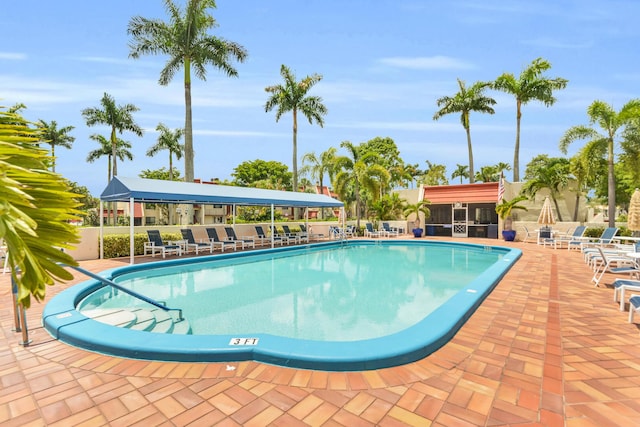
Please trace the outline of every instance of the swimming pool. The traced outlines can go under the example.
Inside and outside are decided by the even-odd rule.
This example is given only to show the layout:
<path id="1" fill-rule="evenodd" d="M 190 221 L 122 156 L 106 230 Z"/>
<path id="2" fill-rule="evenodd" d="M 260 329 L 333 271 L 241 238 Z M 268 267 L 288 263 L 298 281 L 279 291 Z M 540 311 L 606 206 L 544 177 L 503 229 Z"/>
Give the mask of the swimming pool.
<path id="1" fill-rule="evenodd" d="M 79 303 L 92 308 L 85 298 L 103 286 L 95 280 L 88 281 L 62 292 L 48 303 L 43 314 L 44 327 L 57 339 L 86 349 L 124 357 L 158 360 L 214 362 L 253 360 L 285 366 L 325 370 L 365 370 L 399 365 L 420 359 L 444 345 L 464 323 L 522 254 L 517 249 L 458 243 L 415 241 L 376 241 L 333 242 L 167 261 L 126 267 L 102 273 L 104 277 L 132 288 L 146 296 L 163 300 L 171 307 L 181 306 L 184 317 L 192 321 L 193 335 L 167 335 L 113 327 L 88 318 L 76 309 Z M 452 276 L 458 284 L 457 289 L 424 290 L 423 283 L 444 275 Z M 185 302 L 187 293 L 195 293 L 201 303 L 191 310 Z M 380 282 L 380 289 L 365 289 L 356 287 L 357 277 L 364 283 Z M 168 280 L 174 286 L 161 283 L 170 270 L 178 270 L 182 276 Z M 478 259 L 489 258 L 489 267 L 477 271 Z M 325 308 L 319 319 L 309 317 L 317 310 L 312 303 Z M 375 309 L 356 319 L 352 313 L 369 307 Z M 203 306 L 211 306 L 213 313 L 198 319 Z M 445 251 L 447 259 L 438 261 L 433 254 L 437 251 Z M 277 263 L 290 266 L 284 275 Z M 270 326 L 258 319 L 273 319 L 274 325 Z M 345 256 L 346 253 L 360 253 L 355 259 Z M 216 273 L 201 268 L 214 265 Z"/>

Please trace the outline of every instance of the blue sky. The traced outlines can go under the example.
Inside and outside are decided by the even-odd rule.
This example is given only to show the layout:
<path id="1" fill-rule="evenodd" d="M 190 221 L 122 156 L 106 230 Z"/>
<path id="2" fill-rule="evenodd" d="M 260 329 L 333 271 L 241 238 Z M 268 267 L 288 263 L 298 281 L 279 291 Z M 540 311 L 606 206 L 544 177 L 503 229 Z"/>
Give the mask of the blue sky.
<path id="1" fill-rule="evenodd" d="M 324 129 L 300 120 L 298 134 L 298 153 L 321 152 L 346 140 L 356 144 L 380 136 L 394 139 L 405 162 L 425 167 L 427 162 L 446 164 L 449 177 L 457 164 L 468 164 L 465 133 L 456 114 L 432 121 L 438 97 L 457 93 L 457 77 L 470 84 L 479 80 L 492 80 L 504 72 L 518 73 L 535 58 L 543 57 L 553 64 L 546 76 L 568 78 L 568 88 L 557 92 L 557 103 L 549 109 L 537 101 L 523 107 L 520 160 L 521 172 L 532 157 L 542 153 L 559 156 L 558 141 L 570 126 L 588 123 L 586 108 L 597 98 L 618 108 L 631 99 L 640 97 L 638 59 L 640 2 L 633 0 L 518 1 L 344 0 L 219 0 L 213 14 L 219 25 L 214 34 L 244 45 L 249 55 L 245 62 L 236 66 L 240 77 L 231 79 L 210 67 L 206 82 L 194 80 L 192 94 L 196 178 L 230 179 L 235 166 L 246 160 L 275 160 L 292 167 L 292 126 L 290 113 L 276 123 L 274 113 L 263 111 L 267 95 L 263 88 L 281 83 L 280 64 L 288 65 L 299 79 L 316 72 L 324 77 L 309 94 L 321 96 L 328 109 Z M 80 112 L 86 107 L 98 107 L 104 91 L 112 95 L 119 105 L 131 103 L 141 108 L 133 117 L 146 130 L 142 139 L 127 132 L 120 137 L 133 143 L 134 160 L 118 163 L 119 176 L 138 176 L 141 170 L 168 167 L 168 152 L 163 152 L 152 158 L 144 154 L 157 140 L 155 128 L 160 121 L 171 128 L 184 127 L 184 98 L 182 76 L 178 74 L 168 87 L 156 83 L 167 58 L 158 55 L 129 60 L 127 25 L 132 16 L 167 19 L 161 0 L 112 0 L 108 2 L 25 0 L 3 3 L 0 23 L 4 36 L 0 48 L 0 105 L 27 104 L 26 119 L 56 120 L 60 126 L 75 125 L 73 149 L 58 149 L 56 171 L 99 195 L 107 184 L 107 158 L 87 164 L 86 155 L 99 146 L 88 136 L 94 133 L 108 134 L 106 127 L 86 127 Z M 471 114 L 471 129 L 476 169 L 501 162 L 512 164 L 515 135 L 515 101 L 509 94 L 487 91 L 497 102 L 495 115 Z M 571 146 L 571 155 L 583 144 Z M 183 160 L 176 163 L 184 174 Z"/>

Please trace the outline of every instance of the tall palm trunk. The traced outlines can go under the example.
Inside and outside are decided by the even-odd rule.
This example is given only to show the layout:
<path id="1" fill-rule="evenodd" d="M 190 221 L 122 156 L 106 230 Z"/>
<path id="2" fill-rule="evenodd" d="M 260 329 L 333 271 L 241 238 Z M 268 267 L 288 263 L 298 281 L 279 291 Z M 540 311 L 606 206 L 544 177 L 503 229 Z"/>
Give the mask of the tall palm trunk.
<path id="1" fill-rule="evenodd" d="M 475 182 L 474 173 L 474 167 L 473 154 L 472 145 L 469 126 L 465 126 L 466 133 L 467 137 L 468 148 L 469 166 L 469 181 L 471 185 Z M 460 178 L 462 184 L 462 175 Z"/>
<path id="2" fill-rule="evenodd" d="M 112 127 L 111 133 L 112 153 L 112 170 L 113 168 L 112 177 L 116 178 L 117 174 L 117 139 L 116 128 Z M 113 227 L 117 225 L 117 202 L 113 202 L 109 205 L 111 206 L 113 223 L 112 222 Z M 109 218 L 109 211 L 107 216 Z"/>
<path id="3" fill-rule="evenodd" d="M 322 174 L 321 172 L 319 181 L 320 187 L 320 194 L 324 194 L 323 185 L 323 172 Z M 324 208 L 322 207 L 321 206 L 319 212 L 320 216 L 319 219 L 323 220 L 323 212 Z"/>
<path id="4" fill-rule="evenodd" d="M 616 194 L 616 190 L 614 168 L 614 145 L 613 136 L 609 137 L 608 150 L 608 219 L 608 227 L 615 227 Z"/>
<path id="5" fill-rule="evenodd" d="M 356 229 L 360 231 L 361 202 L 360 195 L 359 186 L 356 179 L 356 185 L 355 183 L 354 189 L 356 201 L 356 222 L 357 220 Z"/>
<path id="6" fill-rule="evenodd" d="M 297 160 L 297 109 L 293 108 L 293 156 L 292 160 L 293 176 L 293 190 L 291 191 L 298 192 Z"/>
<path id="7" fill-rule="evenodd" d="M 516 132 L 516 136 L 514 152 L 513 173 L 513 182 L 520 182 L 519 173 L 519 157 L 520 139 L 521 117 L 522 116 L 521 109 L 521 102 L 518 98 L 517 103 Z"/>
<path id="8" fill-rule="evenodd" d="M 297 109 L 293 108 L 293 157 L 292 161 L 293 175 L 293 191 L 295 192 L 299 191 L 298 186 L 297 160 Z M 294 220 L 298 221 L 299 213 L 299 208 L 293 208 L 293 212 Z"/>
<path id="9" fill-rule="evenodd" d="M 117 139 L 116 128 L 112 127 L 110 138 L 112 139 L 110 139 L 112 146 L 112 155 L 111 155 L 113 162 L 112 166 L 113 170 L 113 177 L 116 177 L 118 173 L 117 172 Z"/>
<path id="10" fill-rule="evenodd" d="M 194 163 L 193 143 L 192 120 L 192 107 L 191 90 L 190 67 L 190 61 L 186 58 L 184 69 L 185 74 L 184 78 L 185 98 L 185 147 L 184 151 L 185 165 L 185 182 L 193 182 L 194 178 L 194 168 L 193 161 Z"/>
<path id="11" fill-rule="evenodd" d="M 553 193 L 552 195 L 552 199 L 554 203 L 556 210 L 558 218 L 558 221 L 561 222 L 563 221 L 558 202 L 555 195 Z"/>
<path id="12" fill-rule="evenodd" d="M 168 207 L 168 215 L 169 223 L 170 225 L 174 225 L 174 204 L 169 204 Z M 172 153 L 170 149 L 169 152 L 169 180 L 173 182 L 173 176 L 172 157 Z"/>
<path id="13" fill-rule="evenodd" d="M 190 75 L 190 60 L 186 57 L 184 64 L 185 109 L 185 146 L 184 150 L 185 166 L 185 182 L 194 182 L 194 156 L 193 143 L 192 120 L 191 78 Z M 193 205 L 185 205 L 187 224 L 191 224 L 193 219 Z"/>

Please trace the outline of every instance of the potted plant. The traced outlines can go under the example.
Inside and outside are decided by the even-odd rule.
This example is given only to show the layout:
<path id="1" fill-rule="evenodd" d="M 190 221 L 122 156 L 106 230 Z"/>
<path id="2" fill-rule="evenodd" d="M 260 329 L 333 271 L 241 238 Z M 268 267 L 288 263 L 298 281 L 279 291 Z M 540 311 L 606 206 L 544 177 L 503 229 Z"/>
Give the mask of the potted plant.
<path id="1" fill-rule="evenodd" d="M 520 202 L 527 199 L 523 194 L 510 200 L 503 199 L 502 202 L 496 205 L 495 210 L 498 215 L 503 221 L 503 229 L 502 234 L 505 241 L 513 241 L 516 235 L 516 231 L 512 229 L 512 221 L 511 212 L 515 209 L 528 210 L 526 207 L 518 204 Z"/>
<path id="2" fill-rule="evenodd" d="M 430 210 L 427 206 L 431 202 L 425 199 L 414 204 L 409 204 L 405 205 L 404 212 L 405 217 L 409 217 L 410 215 L 415 214 L 416 218 L 414 228 L 411 230 L 416 238 L 422 237 L 424 230 L 420 226 L 420 213 L 423 213 L 426 220 L 430 215 Z"/>

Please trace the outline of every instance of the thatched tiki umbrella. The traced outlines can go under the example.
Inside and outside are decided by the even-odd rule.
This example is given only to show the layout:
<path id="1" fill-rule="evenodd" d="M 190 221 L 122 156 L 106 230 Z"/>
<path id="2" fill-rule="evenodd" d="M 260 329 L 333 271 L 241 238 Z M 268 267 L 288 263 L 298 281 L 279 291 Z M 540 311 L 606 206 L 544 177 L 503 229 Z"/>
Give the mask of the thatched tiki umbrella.
<path id="1" fill-rule="evenodd" d="M 546 226 L 552 225 L 556 223 L 555 217 L 553 212 L 550 200 L 548 197 L 546 197 L 541 210 L 538 220 L 538 224 Z"/>
<path id="2" fill-rule="evenodd" d="M 632 231 L 634 236 L 638 236 L 638 231 L 640 231 L 640 189 L 635 189 L 630 201 L 629 207 L 627 224 L 627 228 Z"/>
<path id="3" fill-rule="evenodd" d="M 546 239 L 551 238 L 551 230 L 549 226 L 555 224 L 556 222 L 553 212 L 550 199 L 546 197 L 541 210 L 538 220 L 538 224 L 543 225 L 539 232 L 539 239 Z"/>

